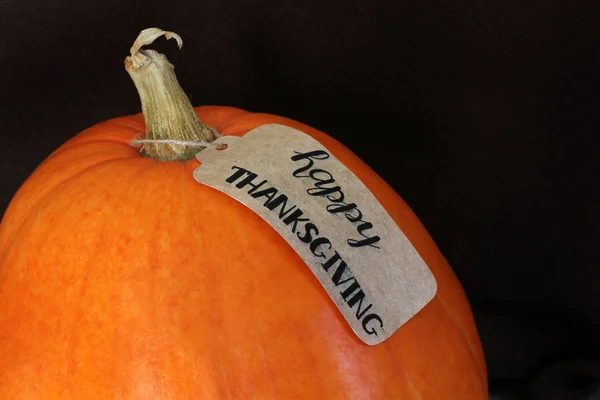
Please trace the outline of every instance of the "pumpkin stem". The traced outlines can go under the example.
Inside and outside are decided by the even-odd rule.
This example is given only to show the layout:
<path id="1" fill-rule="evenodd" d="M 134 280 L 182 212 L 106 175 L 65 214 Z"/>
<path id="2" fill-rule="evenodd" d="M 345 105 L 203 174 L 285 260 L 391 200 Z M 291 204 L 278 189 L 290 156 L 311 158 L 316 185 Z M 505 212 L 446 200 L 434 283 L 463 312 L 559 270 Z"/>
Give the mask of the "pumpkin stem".
<path id="1" fill-rule="evenodd" d="M 201 123 L 190 101 L 177 81 L 173 66 L 164 55 L 152 50 L 141 50 L 143 46 L 153 43 L 157 38 L 164 36 L 168 39 L 175 39 L 180 49 L 183 43 L 179 35 L 156 28 L 148 28 L 141 32 L 130 49 L 131 55 L 125 58 L 125 67 L 136 87 L 140 97 L 142 109 L 146 125 L 146 140 L 169 140 L 189 142 L 209 142 L 214 140 L 215 136 L 212 130 Z M 144 147 L 145 155 L 161 161 L 187 160 L 193 158 L 198 151 L 198 147 L 167 143 L 146 143 Z"/>

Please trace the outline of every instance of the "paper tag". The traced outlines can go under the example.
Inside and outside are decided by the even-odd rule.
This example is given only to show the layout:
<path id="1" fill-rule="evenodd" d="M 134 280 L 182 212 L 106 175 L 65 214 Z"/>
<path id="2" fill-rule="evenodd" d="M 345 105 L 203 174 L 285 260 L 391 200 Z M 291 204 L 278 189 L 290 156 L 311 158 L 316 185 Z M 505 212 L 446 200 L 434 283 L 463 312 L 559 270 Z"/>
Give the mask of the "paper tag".
<path id="1" fill-rule="evenodd" d="M 356 334 L 362 341 L 370 345 L 381 343 L 418 312 L 434 297 L 437 287 L 434 276 L 415 249 L 390 216 L 364 184 L 320 143 L 305 133 L 283 125 L 267 124 L 250 131 L 244 137 L 222 136 L 215 143 L 228 145 L 225 150 L 209 147 L 198 153 L 196 158 L 203 163 L 194 172 L 194 178 L 199 182 L 219 190 L 241 202 L 259 215 L 277 231 L 302 258 L 326 290 Z"/>

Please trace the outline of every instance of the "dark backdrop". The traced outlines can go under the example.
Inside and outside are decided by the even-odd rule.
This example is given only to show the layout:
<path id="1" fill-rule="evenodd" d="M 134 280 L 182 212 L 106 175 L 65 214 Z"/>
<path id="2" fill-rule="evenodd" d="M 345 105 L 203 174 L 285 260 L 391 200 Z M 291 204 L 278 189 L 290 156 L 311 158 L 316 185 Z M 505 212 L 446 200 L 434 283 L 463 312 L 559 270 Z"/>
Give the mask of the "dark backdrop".
<path id="1" fill-rule="evenodd" d="M 386 179 L 419 215 L 459 276 L 472 303 L 486 353 L 493 390 L 505 384 L 517 386 L 540 379 L 536 371 L 552 367 L 567 360 L 596 357 L 600 345 L 600 267 L 597 262 L 600 216 L 598 137 L 600 98 L 600 7 L 590 4 L 553 0 L 459 1 L 257 0 L 151 1 L 141 2 L 109 0 L 0 0 L 0 113 L 1 211 L 27 176 L 53 149 L 82 129 L 106 119 L 140 111 L 139 99 L 122 62 L 139 30 L 152 26 L 175 31 L 184 37 L 183 52 L 162 38 L 154 46 L 168 55 L 194 105 L 219 104 L 279 114 L 308 123 L 343 141 Z M 590 382 L 550 380 L 579 390 Z"/>

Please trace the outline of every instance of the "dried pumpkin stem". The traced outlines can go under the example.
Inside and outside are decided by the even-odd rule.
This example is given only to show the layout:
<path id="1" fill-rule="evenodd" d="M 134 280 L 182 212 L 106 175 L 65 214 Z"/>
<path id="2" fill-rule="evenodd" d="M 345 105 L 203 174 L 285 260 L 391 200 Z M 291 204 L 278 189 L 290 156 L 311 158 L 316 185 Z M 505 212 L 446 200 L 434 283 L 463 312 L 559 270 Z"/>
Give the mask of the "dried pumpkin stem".
<path id="1" fill-rule="evenodd" d="M 180 49 L 182 45 L 182 38 L 176 34 L 156 28 L 150 28 L 142 31 L 131 48 L 131 55 L 125 58 L 125 67 L 136 87 L 140 98 L 146 125 L 146 140 L 172 140 L 186 142 L 212 142 L 215 138 L 212 130 L 202 124 L 196 114 L 190 101 L 177 81 L 173 66 L 164 55 L 152 50 L 141 50 L 143 46 L 153 43 L 157 38 L 164 36 L 168 39 L 175 39 Z M 161 161 L 185 160 L 193 158 L 198 149 L 193 147 L 175 144 L 155 143 L 148 143 L 144 145 L 145 155 Z"/>

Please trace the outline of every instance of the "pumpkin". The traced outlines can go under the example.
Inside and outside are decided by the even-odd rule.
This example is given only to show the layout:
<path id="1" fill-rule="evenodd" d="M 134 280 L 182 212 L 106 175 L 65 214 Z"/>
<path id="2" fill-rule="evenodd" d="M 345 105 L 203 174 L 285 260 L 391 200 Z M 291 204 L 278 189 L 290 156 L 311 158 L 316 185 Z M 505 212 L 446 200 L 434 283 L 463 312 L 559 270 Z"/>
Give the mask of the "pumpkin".
<path id="1" fill-rule="evenodd" d="M 223 106 L 190 107 L 165 57 L 140 47 L 166 32 L 152 29 L 143 32 L 126 63 L 140 93 L 144 113 L 109 120 L 81 132 L 52 153 L 34 172 L 13 197 L 0 225 L 0 399 L 446 399 L 471 400 L 487 398 L 486 373 L 482 348 L 467 298 L 456 276 L 416 216 L 394 190 L 344 145 L 317 129 L 284 117 Z M 282 124 L 301 130 L 321 142 L 369 188 L 413 244 L 435 276 L 439 287 L 435 298 L 385 342 L 370 347 L 358 339 L 305 263 L 266 222 L 238 201 L 193 180 L 192 173 L 199 163 L 184 145 L 145 146 L 146 155 L 130 144 L 144 130 L 153 138 L 190 139 L 182 136 L 192 127 L 197 130 L 194 140 L 210 140 L 213 132 L 239 136 L 266 123 Z M 151 66 L 157 67 L 152 80 L 135 75 Z M 157 154 L 165 146 L 177 155 Z"/>

